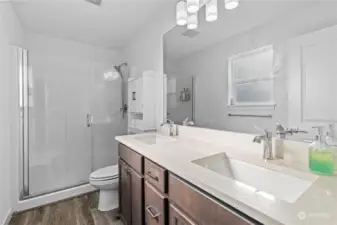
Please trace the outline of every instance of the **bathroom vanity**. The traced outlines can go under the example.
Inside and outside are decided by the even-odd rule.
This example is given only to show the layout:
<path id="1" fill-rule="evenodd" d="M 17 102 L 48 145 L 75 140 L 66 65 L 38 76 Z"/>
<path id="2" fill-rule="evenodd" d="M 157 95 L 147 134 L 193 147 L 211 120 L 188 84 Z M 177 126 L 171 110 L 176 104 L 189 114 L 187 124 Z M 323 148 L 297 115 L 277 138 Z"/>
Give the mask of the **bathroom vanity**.
<path id="1" fill-rule="evenodd" d="M 217 225 L 238 225 L 261 224 L 253 219 L 239 212 L 228 205 L 219 201 L 200 189 L 195 187 L 177 175 L 136 152 L 123 144 L 119 144 L 120 204 L 120 209 L 121 217 L 127 225 L 139 225 L 143 224 L 156 225 Z"/>
<path id="2" fill-rule="evenodd" d="M 159 132 L 115 137 L 119 144 L 120 213 L 125 224 L 176 225 L 244 225 L 255 224 L 278 225 L 315 225 L 319 224 L 330 225 L 337 225 L 337 182 L 336 177 L 320 176 L 309 172 L 308 165 L 297 160 L 307 158 L 305 154 L 306 144 L 297 142 L 285 142 L 286 155 L 292 155 L 292 159 L 287 158 L 280 160 L 275 159 L 266 161 L 262 158 L 260 145 L 252 142 L 252 135 L 179 126 L 179 136 L 171 137 Z"/>

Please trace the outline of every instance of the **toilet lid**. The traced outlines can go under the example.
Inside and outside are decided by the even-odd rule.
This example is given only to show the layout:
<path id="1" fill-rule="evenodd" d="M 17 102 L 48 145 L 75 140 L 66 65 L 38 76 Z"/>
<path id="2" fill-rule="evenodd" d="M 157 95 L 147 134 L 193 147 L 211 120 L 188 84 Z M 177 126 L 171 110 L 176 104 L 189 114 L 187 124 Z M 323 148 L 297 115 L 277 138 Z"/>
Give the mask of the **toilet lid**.
<path id="1" fill-rule="evenodd" d="M 103 168 L 97 170 L 92 173 L 91 172 L 90 178 L 92 179 L 96 179 L 98 180 L 103 179 L 114 178 L 118 177 L 118 165 L 113 165 L 115 166 L 110 166 Z"/>

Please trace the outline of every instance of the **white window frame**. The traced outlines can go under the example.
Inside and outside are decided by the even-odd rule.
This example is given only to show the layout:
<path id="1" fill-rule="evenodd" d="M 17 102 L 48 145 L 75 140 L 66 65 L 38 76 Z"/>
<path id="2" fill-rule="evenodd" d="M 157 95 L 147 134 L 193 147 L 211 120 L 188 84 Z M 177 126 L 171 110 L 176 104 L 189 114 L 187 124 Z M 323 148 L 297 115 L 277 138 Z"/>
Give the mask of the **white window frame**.
<path id="1" fill-rule="evenodd" d="M 272 51 L 273 59 L 274 62 L 274 51 L 272 45 L 264 46 L 264 47 L 259 48 L 233 56 L 228 59 L 228 107 L 245 107 L 249 106 L 256 107 L 275 107 L 276 105 L 274 98 L 275 98 L 274 91 L 274 87 L 272 93 L 272 101 L 270 102 L 242 102 L 238 103 L 234 100 L 233 102 L 234 97 L 233 90 L 234 74 L 232 74 L 232 65 L 237 61 L 244 58 L 254 55 L 256 55 L 270 51 Z M 272 70 L 270 76 L 265 77 L 261 78 L 257 78 L 243 79 L 242 82 L 250 83 L 248 82 L 250 81 L 258 81 L 269 80 L 273 80 L 273 84 L 274 83 L 274 79 L 275 77 Z"/>

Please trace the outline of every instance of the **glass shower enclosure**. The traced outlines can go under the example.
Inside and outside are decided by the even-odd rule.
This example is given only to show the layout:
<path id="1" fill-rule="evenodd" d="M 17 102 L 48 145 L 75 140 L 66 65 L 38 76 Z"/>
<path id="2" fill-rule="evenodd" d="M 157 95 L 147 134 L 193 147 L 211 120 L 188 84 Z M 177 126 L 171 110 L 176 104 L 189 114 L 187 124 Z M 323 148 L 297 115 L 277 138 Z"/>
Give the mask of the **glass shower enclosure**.
<path id="1" fill-rule="evenodd" d="M 123 82 L 121 78 L 115 76 L 113 80 L 107 74 L 112 74 L 113 66 L 110 62 L 82 59 L 78 57 L 61 57 L 55 54 L 46 55 L 45 52 L 16 48 L 16 53 L 19 83 L 20 135 L 20 166 L 22 184 L 21 199 L 34 197 L 82 185 L 88 183 L 90 172 L 102 167 L 117 164 L 117 145 L 113 136 L 126 134 L 126 123 L 120 110 L 122 103 L 122 89 Z"/>

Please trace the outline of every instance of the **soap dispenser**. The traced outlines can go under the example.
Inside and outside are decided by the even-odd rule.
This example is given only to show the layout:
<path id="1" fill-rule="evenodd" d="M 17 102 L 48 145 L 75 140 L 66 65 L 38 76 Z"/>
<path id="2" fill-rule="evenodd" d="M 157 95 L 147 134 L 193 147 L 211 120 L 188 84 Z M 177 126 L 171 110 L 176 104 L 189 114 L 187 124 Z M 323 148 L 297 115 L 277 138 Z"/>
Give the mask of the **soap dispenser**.
<path id="1" fill-rule="evenodd" d="M 323 127 L 321 126 L 315 126 L 317 127 L 312 127 L 316 129 L 315 141 L 314 139 L 313 143 L 309 146 L 309 167 L 312 172 L 324 175 L 330 175 L 330 176 L 334 174 L 335 166 L 335 160 L 332 147 L 327 144 L 325 140 L 325 138 L 323 134 Z"/>

